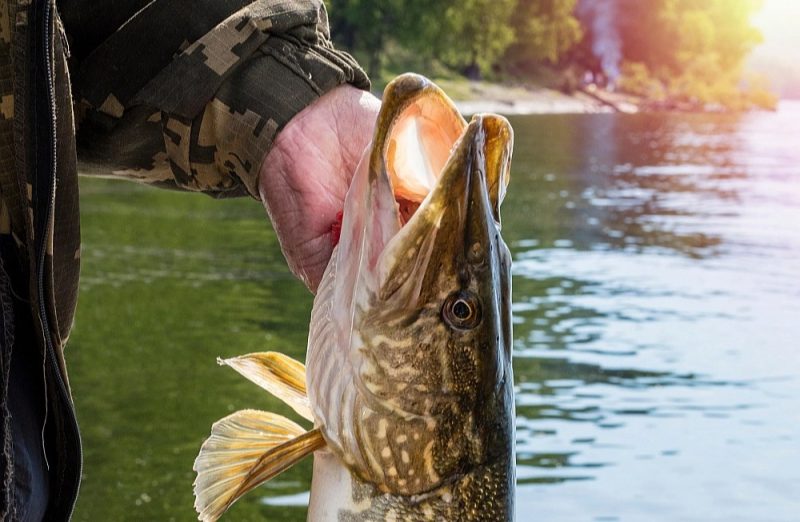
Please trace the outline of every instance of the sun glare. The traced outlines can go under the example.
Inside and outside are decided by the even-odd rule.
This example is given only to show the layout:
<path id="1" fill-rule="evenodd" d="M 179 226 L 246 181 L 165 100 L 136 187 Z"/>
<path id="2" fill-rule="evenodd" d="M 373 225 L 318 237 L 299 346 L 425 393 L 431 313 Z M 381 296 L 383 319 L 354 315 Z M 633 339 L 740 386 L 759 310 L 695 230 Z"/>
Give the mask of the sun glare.
<path id="1" fill-rule="evenodd" d="M 781 33 L 794 26 L 795 21 L 800 17 L 800 1 L 794 0 L 765 0 L 764 5 L 760 12 L 754 17 L 753 22 L 764 34 L 765 39 L 769 40 L 771 35 L 777 32 Z"/>

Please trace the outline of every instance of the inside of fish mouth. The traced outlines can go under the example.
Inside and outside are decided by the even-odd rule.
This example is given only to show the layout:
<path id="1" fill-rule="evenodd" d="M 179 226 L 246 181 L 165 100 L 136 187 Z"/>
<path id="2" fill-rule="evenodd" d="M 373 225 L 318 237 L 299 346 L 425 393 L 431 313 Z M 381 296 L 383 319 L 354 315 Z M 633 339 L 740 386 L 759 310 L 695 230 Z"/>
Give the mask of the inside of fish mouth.
<path id="1" fill-rule="evenodd" d="M 415 214 L 421 203 L 421 201 L 414 201 L 408 200 L 398 196 L 396 196 L 396 201 L 398 205 L 398 209 L 401 220 L 402 225 L 405 225 L 411 218 Z"/>
<path id="2" fill-rule="evenodd" d="M 402 226 L 406 224 L 418 209 L 421 203 L 436 184 L 455 144 L 467 125 L 461 117 L 447 102 L 435 96 L 420 96 L 401 112 L 394 122 L 387 138 L 385 149 L 387 170 L 391 181 Z"/>

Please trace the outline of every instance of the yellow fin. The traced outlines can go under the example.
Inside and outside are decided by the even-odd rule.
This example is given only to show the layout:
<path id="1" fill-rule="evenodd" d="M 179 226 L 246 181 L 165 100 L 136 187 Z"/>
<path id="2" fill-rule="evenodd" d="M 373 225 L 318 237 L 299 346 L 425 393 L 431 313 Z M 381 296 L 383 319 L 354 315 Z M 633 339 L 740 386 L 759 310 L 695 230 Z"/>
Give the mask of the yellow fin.
<path id="1" fill-rule="evenodd" d="M 202 446 L 193 468 L 198 473 L 194 483 L 195 507 L 199 514 L 199 519 L 205 521 L 215 521 L 242 495 L 285 470 L 310 453 L 324 447 L 325 443 L 318 429 L 307 432 L 300 426 L 285 417 L 267 412 L 252 410 L 241 410 L 214 423 L 210 436 Z"/>
<path id="2" fill-rule="evenodd" d="M 306 380 L 305 365 L 279 352 L 260 352 L 227 359 L 218 359 L 219 364 L 227 365 L 233 368 L 242 375 L 286 403 L 296 412 L 307 420 L 314 421 L 306 391 Z"/>

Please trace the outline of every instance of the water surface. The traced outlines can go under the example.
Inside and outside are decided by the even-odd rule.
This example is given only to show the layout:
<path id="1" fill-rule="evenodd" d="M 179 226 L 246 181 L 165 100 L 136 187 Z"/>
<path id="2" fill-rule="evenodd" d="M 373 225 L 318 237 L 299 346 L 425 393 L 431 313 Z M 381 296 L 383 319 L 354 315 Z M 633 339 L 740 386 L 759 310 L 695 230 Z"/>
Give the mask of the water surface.
<path id="1" fill-rule="evenodd" d="M 503 234 L 514 255 L 515 376 L 517 385 L 518 521 L 795 521 L 800 519 L 800 229 L 800 103 L 785 103 L 779 112 L 741 115 L 689 115 L 681 114 L 538 116 L 513 118 L 516 140 L 513 180 L 503 210 Z M 260 206 L 248 200 L 226 201 L 135 186 L 131 183 L 83 179 L 81 198 L 84 236 L 82 288 L 76 325 L 67 354 L 85 448 L 85 476 L 74 520 L 194 520 L 191 464 L 213 421 L 242 407 L 291 412 L 229 369 L 217 367 L 214 358 L 273 348 L 303 358 L 311 297 L 288 272 Z M 229 520 L 303 521 L 310 478 L 310 463 L 303 463 L 242 500 L 230 511 Z"/>

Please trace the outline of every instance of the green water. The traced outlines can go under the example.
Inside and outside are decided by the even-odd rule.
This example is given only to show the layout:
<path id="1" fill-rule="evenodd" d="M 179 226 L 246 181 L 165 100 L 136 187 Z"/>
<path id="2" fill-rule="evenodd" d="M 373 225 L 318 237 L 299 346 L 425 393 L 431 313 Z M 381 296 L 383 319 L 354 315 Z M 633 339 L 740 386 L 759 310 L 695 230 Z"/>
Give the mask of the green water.
<path id="1" fill-rule="evenodd" d="M 251 200 L 215 201 L 204 196 L 155 190 L 124 182 L 82 179 L 83 268 L 79 309 L 68 355 L 72 384 L 84 439 L 85 465 L 81 496 L 75 515 L 75 520 L 193 520 L 192 467 L 198 448 L 215 420 L 240 408 L 260 408 L 290 414 L 284 406 L 232 372 L 216 365 L 215 358 L 274 348 L 303 359 L 312 296 L 289 274 L 261 206 Z M 275 520 L 299 520 L 303 509 L 285 512 L 260 505 L 257 494 L 236 504 L 231 519 L 255 519 L 268 514 Z M 310 465 L 302 465 L 269 484 L 269 489 L 278 494 L 309 487 Z"/>
<path id="2" fill-rule="evenodd" d="M 800 521 L 800 400 L 800 179 L 800 104 L 784 104 L 777 113 L 742 115 L 592 115 L 515 117 L 516 142 L 512 181 L 503 210 L 503 233 L 514 258 L 514 358 L 517 400 L 517 521 Z M 241 408 L 258 408 L 292 415 L 288 409 L 214 359 L 253 351 L 279 350 L 302 360 L 312 296 L 289 274 L 260 205 L 251 200 L 216 201 L 204 196 L 163 191 L 118 181 L 82 179 L 83 267 L 79 308 L 67 356 L 85 450 L 85 475 L 74 519 L 80 521 L 194 520 L 191 465 L 213 421 Z M 309 461 L 249 494 L 233 507 L 226 520 L 303 521 L 310 480 Z"/>

